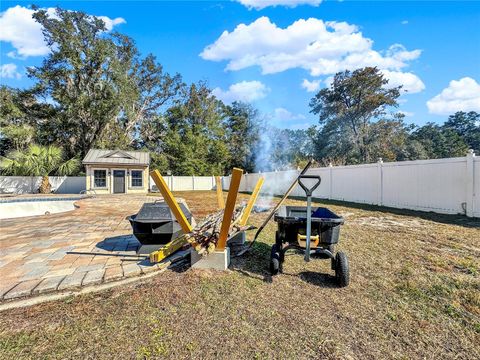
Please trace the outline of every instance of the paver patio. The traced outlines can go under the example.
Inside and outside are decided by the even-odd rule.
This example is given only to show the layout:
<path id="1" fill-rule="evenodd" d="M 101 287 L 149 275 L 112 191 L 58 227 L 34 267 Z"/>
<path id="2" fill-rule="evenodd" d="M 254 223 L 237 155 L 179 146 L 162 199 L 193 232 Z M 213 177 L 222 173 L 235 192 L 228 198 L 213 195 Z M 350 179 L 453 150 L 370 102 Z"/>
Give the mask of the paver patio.
<path id="1" fill-rule="evenodd" d="M 160 269 L 163 265 L 155 265 L 135 254 L 139 244 L 131 232 L 130 225 L 126 217 L 137 212 L 144 202 L 153 201 L 153 198 L 143 195 L 107 195 L 84 199 L 75 202 L 80 207 L 73 211 L 51 215 L 0 220 L 0 300 L 7 300 L 59 290 L 71 290 L 80 287 L 142 274 Z"/>

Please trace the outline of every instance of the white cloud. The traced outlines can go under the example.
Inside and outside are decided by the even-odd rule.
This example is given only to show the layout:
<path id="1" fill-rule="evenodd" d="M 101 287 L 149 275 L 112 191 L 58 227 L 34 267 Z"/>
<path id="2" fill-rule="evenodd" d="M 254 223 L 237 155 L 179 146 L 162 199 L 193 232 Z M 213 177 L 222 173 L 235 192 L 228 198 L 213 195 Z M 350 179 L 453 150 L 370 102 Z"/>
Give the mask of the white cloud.
<path id="1" fill-rule="evenodd" d="M 425 89 L 425 85 L 419 77 L 412 73 L 408 72 L 402 72 L 396 71 L 382 70 L 382 72 L 389 81 L 388 86 L 390 87 L 403 86 L 402 91 L 409 93 L 417 93 L 422 91 Z"/>
<path id="2" fill-rule="evenodd" d="M 250 9 L 255 8 L 253 9 L 260 10 L 270 6 L 284 6 L 292 8 L 296 7 L 298 5 L 307 5 L 318 6 L 323 0 L 236 0 Z"/>
<path id="3" fill-rule="evenodd" d="M 280 107 L 275 109 L 273 115 L 272 113 L 272 118 L 278 122 L 285 122 L 299 120 L 304 120 L 307 118 L 302 114 L 295 114 L 284 108 Z"/>
<path id="4" fill-rule="evenodd" d="M 21 78 L 21 74 L 17 71 L 17 65 L 12 63 L 7 63 L 9 64 L 2 64 L 0 68 L 0 77 L 3 78 L 14 78 L 19 79 Z"/>
<path id="5" fill-rule="evenodd" d="M 104 21 L 107 32 L 112 30 L 114 26 L 121 24 L 126 23 L 126 21 L 124 18 L 118 17 L 114 19 L 112 19 L 106 16 L 98 16 L 98 18 Z"/>
<path id="6" fill-rule="evenodd" d="M 223 90 L 218 87 L 213 89 L 212 93 L 218 98 L 226 103 L 231 103 L 235 101 L 251 102 L 266 97 L 270 89 L 264 85 L 261 81 L 243 81 L 238 83 L 232 84 L 227 90 Z"/>
<path id="7" fill-rule="evenodd" d="M 33 10 L 18 5 L 8 9 L 0 15 L 0 27 L 2 30 L 0 33 L 0 41 L 10 42 L 20 56 L 38 56 L 47 54 L 49 50 L 43 39 L 42 28 L 40 24 L 32 19 Z M 11 53 L 9 53 L 11 58 L 15 56 Z"/>
<path id="8" fill-rule="evenodd" d="M 400 111 L 398 112 L 402 114 L 406 117 L 410 117 L 414 116 L 414 113 L 412 112 L 404 111 Z"/>
<path id="9" fill-rule="evenodd" d="M 480 84 L 475 80 L 469 77 L 465 77 L 459 80 L 454 80 L 450 81 L 449 86 L 439 94 L 426 102 L 430 113 L 441 115 L 449 115 L 458 111 L 480 111 Z"/>
<path id="10" fill-rule="evenodd" d="M 301 83 L 302 88 L 305 88 L 307 92 L 313 92 L 317 91 L 320 87 L 321 80 L 314 80 L 310 81 L 306 79 L 303 79 L 302 85 Z"/>
<path id="11" fill-rule="evenodd" d="M 334 76 L 328 76 L 324 81 L 325 85 L 328 87 L 330 87 L 332 84 L 334 80 Z"/>
<path id="12" fill-rule="evenodd" d="M 15 48 L 15 52 L 10 51 L 7 55 L 12 58 L 23 58 L 31 56 L 41 56 L 49 53 L 49 49 L 44 42 L 41 25 L 32 18 L 33 10 L 22 6 L 18 5 L 9 9 L 0 14 L 0 41 L 4 41 L 10 43 Z M 105 22 L 107 30 L 110 31 L 114 26 L 125 22 L 124 18 L 119 18 L 111 19 L 105 16 L 98 16 Z M 51 16 L 55 16 L 55 8 L 48 8 L 47 13 Z"/>
<path id="13" fill-rule="evenodd" d="M 402 21 L 401 22 L 402 25 L 406 25 L 410 22 L 408 20 L 404 20 Z"/>
<path id="14" fill-rule="evenodd" d="M 328 76 L 344 70 L 352 70 L 367 66 L 376 66 L 380 69 L 401 73 L 408 63 L 421 55 L 421 50 L 408 51 L 405 47 L 399 44 L 395 44 L 382 51 L 373 50 L 373 40 L 364 37 L 356 25 L 349 24 L 345 22 L 325 22 L 317 18 L 300 19 L 285 28 L 279 27 L 270 21 L 269 17 L 261 17 L 249 24 L 239 24 L 232 32 L 224 31 L 214 43 L 207 46 L 200 55 L 204 60 L 219 61 L 228 61 L 226 70 L 235 71 L 258 65 L 264 74 L 279 73 L 292 68 L 302 68 L 308 71 L 311 76 Z M 415 92 L 422 87 L 419 79 L 414 83 L 412 74 L 404 77 L 410 82 L 408 87 Z"/>

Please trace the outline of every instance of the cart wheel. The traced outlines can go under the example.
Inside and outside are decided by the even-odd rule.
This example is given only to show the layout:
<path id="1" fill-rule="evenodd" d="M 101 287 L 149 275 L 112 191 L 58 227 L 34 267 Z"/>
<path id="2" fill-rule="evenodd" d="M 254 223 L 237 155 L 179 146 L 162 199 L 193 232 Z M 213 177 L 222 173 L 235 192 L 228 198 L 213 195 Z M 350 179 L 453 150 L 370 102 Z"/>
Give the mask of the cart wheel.
<path id="1" fill-rule="evenodd" d="M 338 283 L 340 287 L 344 287 L 348 286 L 349 282 L 349 269 L 348 260 L 346 254 L 342 252 L 338 252 L 336 255 L 335 260 L 335 274 L 337 282 Z"/>
<path id="2" fill-rule="evenodd" d="M 275 243 L 277 244 L 272 245 L 272 255 L 274 252 L 278 254 L 278 258 L 281 264 L 283 264 L 285 257 L 285 255 L 282 249 L 281 245 L 279 245 L 279 243 Z M 281 244 L 281 241 L 280 243 Z"/>
<path id="3" fill-rule="evenodd" d="M 276 247 L 276 251 L 280 254 L 280 262 L 283 263 L 284 261 L 284 254 L 281 250 L 283 241 L 282 240 L 282 239 L 278 230 L 275 233 L 275 243 L 276 244 L 272 245 Z"/>
<path id="4" fill-rule="evenodd" d="M 270 270 L 272 275 L 277 275 L 282 269 L 282 253 L 277 245 L 278 244 L 274 244 L 271 249 Z"/>
<path id="5" fill-rule="evenodd" d="M 280 269 L 280 263 L 278 259 L 272 258 L 270 262 L 270 271 L 272 276 L 276 275 L 279 273 Z"/>

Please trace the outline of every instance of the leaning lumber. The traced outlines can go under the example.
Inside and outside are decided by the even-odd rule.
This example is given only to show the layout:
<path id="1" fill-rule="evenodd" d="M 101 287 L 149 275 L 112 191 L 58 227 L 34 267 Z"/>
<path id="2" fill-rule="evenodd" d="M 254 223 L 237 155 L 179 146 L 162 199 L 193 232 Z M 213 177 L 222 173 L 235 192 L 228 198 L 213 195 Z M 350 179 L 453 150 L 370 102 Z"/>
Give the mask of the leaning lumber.
<path id="1" fill-rule="evenodd" d="M 162 261 L 163 259 L 179 249 L 186 244 L 190 244 L 199 254 L 205 256 L 215 251 L 219 237 L 224 211 L 220 210 L 207 216 L 204 220 L 200 222 L 194 227 L 190 233 L 185 234 L 174 240 L 160 249 L 150 254 L 150 262 L 154 263 Z M 238 225 L 246 206 L 243 205 L 236 208 L 233 214 L 231 224 L 228 233 L 230 237 L 241 231 L 248 229 L 250 227 Z"/>

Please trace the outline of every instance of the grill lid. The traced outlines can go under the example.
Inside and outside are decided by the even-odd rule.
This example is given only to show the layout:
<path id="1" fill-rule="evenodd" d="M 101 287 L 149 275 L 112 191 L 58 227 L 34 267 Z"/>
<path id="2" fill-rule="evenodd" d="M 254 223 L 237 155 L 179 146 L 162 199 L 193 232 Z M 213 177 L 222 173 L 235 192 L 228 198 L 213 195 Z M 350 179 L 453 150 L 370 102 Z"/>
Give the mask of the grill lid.
<path id="1" fill-rule="evenodd" d="M 152 223 L 157 222 L 163 222 L 176 221 L 175 217 L 171 211 L 168 205 L 164 202 L 156 202 L 152 203 L 144 203 L 144 204 L 136 216 L 135 219 L 136 222 Z M 189 219 L 191 218 L 191 213 L 182 202 L 179 205 L 186 218 Z"/>

